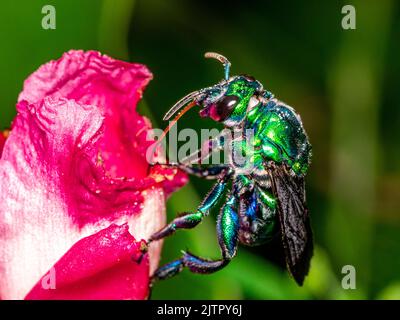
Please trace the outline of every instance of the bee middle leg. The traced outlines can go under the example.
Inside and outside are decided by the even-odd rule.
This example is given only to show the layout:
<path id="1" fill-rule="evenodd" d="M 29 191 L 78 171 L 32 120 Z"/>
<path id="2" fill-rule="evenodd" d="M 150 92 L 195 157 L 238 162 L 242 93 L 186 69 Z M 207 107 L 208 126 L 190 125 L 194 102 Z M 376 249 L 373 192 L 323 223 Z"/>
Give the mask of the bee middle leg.
<path id="1" fill-rule="evenodd" d="M 168 278 L 180 273 L 186 266 L 192 273 L 207 274 L 215 272 L 225 267 L 236 254 L 238 242 L 239 220 L 236 207 L 236 200 L 234 195 L 230 195 L 227 202 L 222 208 L 218 218 L 217 229 L 219 245 L 222 253 L 222 259 L 215 260 L 211 260 L 199 257 L 187 252 L 183 252 L 182 258 L 173 261 L 163 266 L 156 270 L 152 277 L 152 282 Z"/>
<path id="2" fill-rule="evenodd" d="M 222 176 L 218 181 L 213 187 L 202 202 L 198 208 L 195 212 L 190 212 L 184 213 L 175 218 L 175 219 L 160 230 L 153 234 L 148 241 L 149 243 L 155 240 L 159 240 L 172 234 L 178 229 L 188 229 L 193 228 L 199 224 L 202 220 L 208 214 L 210 210 L 218 201 L 221 197 L 224 191 L 226 184 L 227 176 Z"/>

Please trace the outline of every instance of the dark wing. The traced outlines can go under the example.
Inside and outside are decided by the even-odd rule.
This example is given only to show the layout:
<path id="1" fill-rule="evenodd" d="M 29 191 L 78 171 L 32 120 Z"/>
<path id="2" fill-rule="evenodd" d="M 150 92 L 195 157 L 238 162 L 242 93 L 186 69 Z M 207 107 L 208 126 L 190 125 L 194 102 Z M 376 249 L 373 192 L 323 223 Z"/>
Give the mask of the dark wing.
<path id="1" fill-rule="evenodd" d="M 305 201 L 305 189 L 304 178 L 291 175 L 284 165 L 273 165 L 270 169 L 271 186 L 274 194 L 277 199 L 277 207 L 281 228 L 282 240 L 288 269 L 298 284 L 302 285 L 305 277 L 308 273 L 313 250 L 313 239 L 309 216 Z"/>

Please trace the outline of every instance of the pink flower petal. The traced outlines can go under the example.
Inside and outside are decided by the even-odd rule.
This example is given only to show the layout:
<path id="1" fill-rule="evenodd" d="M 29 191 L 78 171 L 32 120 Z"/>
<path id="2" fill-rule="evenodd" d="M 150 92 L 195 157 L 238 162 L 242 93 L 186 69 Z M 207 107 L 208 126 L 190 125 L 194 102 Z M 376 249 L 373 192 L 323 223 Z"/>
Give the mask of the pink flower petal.
<path id="1" fill-rule="evenodd" d="M 140 264 L 132 261 L 132 257 L 138 259 L 141 254 L 141 243 L 135 241 L 128 231 L 128 225 L 112 225 L 95 234 L 82 239 L 72 246 L 68 251 L 34 287 L 26 297 L 26 299 L 139 299 L 145 299 L 148 294 L 148 257 L 146 254 Z"/>
<path id="2" fill-rule="evenodd" d="M 0 159 L 1 157 L 3 148 L 6 140 L 5 136 L 1 131 L 0 134 Z"/>
<path id="3" fill-rule="evenodd" d="M 105 116 L 105 130 L 102 138 L 103 142 L 101 154 L 108 172 L 113 177 L 146 177 L 148 166 L 145 157 L 132 157 L 136 153 L 144 155 L 147 148 L 152 142 L 146 142 L 146 134 L 151 124 L 135 111 L 135 107 L 147 83 L 152 79 L 152 75 L 145 66 L 138 64 L 131 64 L 113 59 L 94 51 L 83 52 L 71 50 L 60 59 L 56 61 L 52 61 L 42 66 L 25 81 L 24 88 L 19 97 L 19 101 L 26 100 L 31 103 L 35 103 L 46 97 L 62 97 L 74 100 L 81 104 L 97 105 Z"/>
<path id="4" fill-rule="evenodd" d="M 45 65 L 27 79 L 17 106 L 18 113 L 0 160 L 0 296 L 4 299 L 22 299 L 57 261 L 63 261 L 62 265 L 67 265 L 71 255 L 63 256 L 70 250 L 74 252 L 79 248 L 83 251 L 82 245 L 75 247 L 76 242 L 109 227 L 112 223 L 121 224 L 128 223 L 130 232 L 137 239 L 146 239 L 165 223 L 165 196 L 188 181 L 185 175 L 176 170 L 158 166 L 150 167 L 145 160 L 145 151 L 152 141 L 146 141 L 147 132 L 151 127 L 150 122 L 135 112 L 135 106 L 151 76 L 145 66 L 117 61 L 95 52 L 71 51 L 58 60 Z M 98 256 L 89 254 L 94 252 L 89 246 L 86 251 L 86 264 L 93 274 L 93 280 L 103 267 Z M 154 270 L 158 263 L 161 247 L 159 243 L 150 247 L 150 270 Z M 63 278 L 75 279 L 81 270 L 67 267 Z M 105 290 L 100 290 L 102 296 L 86 290 L 84 296 L 112 298 L 113 294 L 107 295 Z M 127 267 L 105 257 L 104 261 L 115 262 L 115 266 L 111 266 L 106 270 L 121 267 L 121 276 Z M 124 278 L 118 279 L 116 272 L 109 277 L 117 277 L 112 283 L 125 285 Z M 131 276 L 132 287 L 144 280 Z M 144 292 L 137 292 L 125 298 L 145 296 Z M 84 287 L 96 290 L 95 284 Z M 75 283 L 91 281 L 83 278 Z M 149 272 L 147 267 L 147 282 Z M 121 290 L 126 293 L 130 290 Z"/>

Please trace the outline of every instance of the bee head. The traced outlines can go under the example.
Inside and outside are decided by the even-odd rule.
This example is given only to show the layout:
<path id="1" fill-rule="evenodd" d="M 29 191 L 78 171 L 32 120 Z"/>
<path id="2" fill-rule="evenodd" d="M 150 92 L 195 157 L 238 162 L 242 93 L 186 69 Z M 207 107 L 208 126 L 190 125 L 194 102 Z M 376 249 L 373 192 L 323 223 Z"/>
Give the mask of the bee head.
<path id="1" fill-rule="evenodd" d="M 240 123 L 245 117 L 249 108 L 258 103 L 257 97 L 264 93 L 261 83 L 251 76 L 245 75 L 234 76 L 230 77 L 229 74 L 231 64 L 226 57 L 216 53 L 209 52 L 205 54 L 205 58 L 212 58 L 216 59 L 222 63 L 224 68 L 224 79 L 212 86 L 190 93 L 177 102 L 164 116 L 164 120 L 169 120 L 175 114 L 179 112 L 169 127 L 179 119 L 183 114 L 196 105 L 202 107 L 199 113 L 201 117 L 208 117 L 229 127 Z"/>
<path id="2" fill-rule="evenodd" d="M 227 80 L 222 81 L 210 88 L 205 90 L 204 95 L 197 100 L 197 104 L 201 106 L 201 109 L 199 113 L 201 117 L 209 117 L 215 121 L 224 123 L 227 126 L 232 126 L 241 122 L 246 115 L 249 108 L 255 101 L 250 100 L 257 100 L 256 97 L 262 88 L 261 84 L 251 76 L 243 75 L 231 77 Z"/>

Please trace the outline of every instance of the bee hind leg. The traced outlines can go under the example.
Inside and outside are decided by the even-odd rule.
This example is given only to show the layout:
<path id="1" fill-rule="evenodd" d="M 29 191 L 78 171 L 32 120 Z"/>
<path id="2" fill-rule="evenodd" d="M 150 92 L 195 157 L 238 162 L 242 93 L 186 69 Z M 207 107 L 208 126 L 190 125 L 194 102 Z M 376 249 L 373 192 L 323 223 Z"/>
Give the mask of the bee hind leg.
<path id="1" fill-rule="evenodd" d="M 174 276 L 182 271 L 186 266 L 192 273 L 207 274 L 212 273 L 217 271 L 221 269 L 228 264 L 230 260 L 225 259 L 215 260 L 210 260 L 196 256 L 188 252 L 183 252 L 183 258 L 175 260 L 163 266 L 156 270 L 152 277 L 152 283 L 158 280 L 163 280 Z"/>

